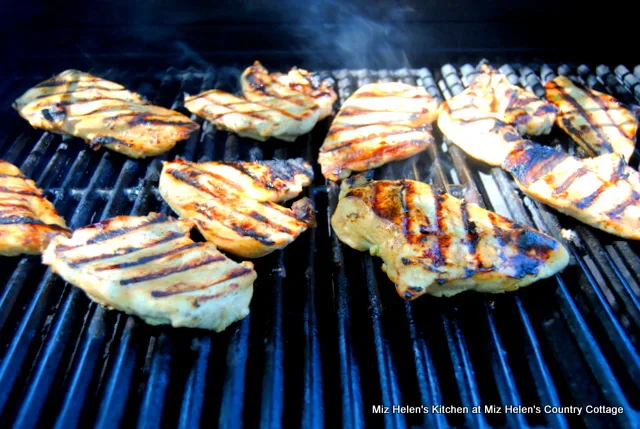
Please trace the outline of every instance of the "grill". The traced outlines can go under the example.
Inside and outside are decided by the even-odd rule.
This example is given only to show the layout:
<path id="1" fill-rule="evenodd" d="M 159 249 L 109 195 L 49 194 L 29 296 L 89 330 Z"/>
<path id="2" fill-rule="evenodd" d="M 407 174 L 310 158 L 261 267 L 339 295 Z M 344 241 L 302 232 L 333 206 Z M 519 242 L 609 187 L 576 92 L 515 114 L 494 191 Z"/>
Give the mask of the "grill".
<path id="1" fill-rule="evenodd" d="M 327 221 L 337 202 L 338 186 L 324 182 L 315 159 L 330 122 L 325 121 L 295 143 L 259 143 L 218 131 L 205 122 L 200 132 L 165 155 L 147 160 L 132 160 L 107 150 L 92 152 L 82 141 L 34 130 L 8 107 L 20 93 L 46 76 L 15 76 L 4 81 L 0 91 L 3 120 L 0 138 L 0 157 L 17 165 L 43 188 L 73 229 L 120 214 L 172 213 L 156 190 L 162 160 L 178 156 L 197 161 L 306 157 L 314 166 L 317 180 L 305 191 L 318 208 L 318 228 L 307 232 L 284 250 L 255 261 L 258 274 L 250 316 L 221 333 L 148 326 L 136 318 L 98 306 L 40 264 L 38 257 L 2 258 L 0 274 L 0 423 L 2 427 L 213 427 L 356 427 L 369 426 L 408 427 L 638 427 L 640 404 L 640 247 L 587 227 L 522 196 L 506 173 L 471 161 L 435 131 L 436 144 L 418 156 L 379 168 L 377 178 L 415 178 L 558 237 L 563 227 L 574 230 L 577 237 L 569 247 L 573 263 L 561 274 L 515 293 L 500 295 L 465 294 L 449 299 L 425 297 L 411 303 L 404 302 L 379 267 L 380 261 L 342 245 L 331 232 Z M 237 92 L 238 68 L 211 68 L 128 73 L 121 70 L 96 70 L 92 72 L 121 83 L 159 104 L 181 110 L 182 94 L 214 88 Z M 553 64 L 506 64 L 499 68 L 513 81 L 542 95 L 541 81 L 563 73 L 631 104 L 640 99 L 640 68 Z M 321 74 L 333 76 L 342 102 L 363 83 L 395 80 L 422 86 L 441 101 L 458 93 L 473 77 L 476 67 L 466 64 L 431 69 L 373 70 L 338 70 Z M 533 406 L 590 405 L 624 406 L 623 414 L 481 413 L 372 413 L 374 405 Z M 575 149 L 568 137 L 557 131 L 539 140 Z"/>

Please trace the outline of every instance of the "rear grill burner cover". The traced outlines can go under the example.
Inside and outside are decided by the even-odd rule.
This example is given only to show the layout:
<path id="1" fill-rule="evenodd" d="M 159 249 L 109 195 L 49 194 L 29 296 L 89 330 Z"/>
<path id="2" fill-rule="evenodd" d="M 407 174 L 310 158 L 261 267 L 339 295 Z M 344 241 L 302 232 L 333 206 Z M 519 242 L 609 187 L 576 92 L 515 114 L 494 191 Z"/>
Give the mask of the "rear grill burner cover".
<path id="1" fill-rule="evenodd" d="M 506 173 L 475 163 L 445 141 L 435 127 L 436 144 L 420 155 L 378 168 L 376 178 L 416 178 L 558 237 L 562 228 L 573 230 L 578 238 L 570 246 L 573 262 L 562 274 L 515 293 L 492 296 L 469 293 L 449 299 L 425 297 L 409 304 L 400 299 L 376 259 L 340 244 L 327 222 L 337 202 L 338 185 L 324 182 L 315 158 L 331 121 L 326 119 L 295 143 L 259 143 L 222 132 L 205 123 L 200 132 L 161 157 L 136 161 L 106 150 L 92 151 L 79 140 L 36 131 L 9 109 L 12 102 L 22 92 L 48 75 L 12 78 L 0 84 L 4 118 L 0 140 L 0 157 L 17 165 L 43 188 L 73 229 L 120 214 L 172 213 L 156 191 L 162 160 L 178 156 L 191 160 L 247 160 L 304 157 L 314 165 L 317 180 L 304 193 L 316 203 L 319 224 L 284 250 L 255 261 L 258 278 L 249 316 L 223 333 L 149 326 L 132 316 L 98 307 L 39 263 L 39 257 L 3 258 L 0 267 L 0 414 L 0 425 L 18 427 L 213 427 L 283 427 L 425 426 L 430 427 L 638 427 L 640 403 L 640 356 L 637 349 L 640 326 L 640 250 L 638 245 L 591 229 L 522 196 Z M 147 96 L 154 103 L 182 110 L 182 93 L 193 94 L 213 87 L 237 92 L 238 69 L 223 68 L 138 74 L 116 70 L 92 71 Z M 560 64 L 501 65 L 500 69 L 512 81 L 541 95 L 543 82 L 564 73 L 631 105 L 640 102 L 640 68 L 571 66 Z M 370 70 L 322 72 L 335 80 L 341 103 L 362 84 L 379 81 L 399 81 L 424 87 L 441 101 L 458 93 L 474 78 L 475 66 L 467 64 L 457 68 L 447 64 L 439 69 Z M 557 130 L 540 141 L 575 149 L 569 138 Z M 585 406 L 623 407 L 623 413 L 587 413 Z M 545 407 L 583 407 L 582 413 L 544 413 Z M 393 406 L 419 406 L 410 413 L 393 412 Z M 522 413 L 507 413 L 507 406 L 522 406 Z M 480 405 L 482 413 L 464 412 Z"/>

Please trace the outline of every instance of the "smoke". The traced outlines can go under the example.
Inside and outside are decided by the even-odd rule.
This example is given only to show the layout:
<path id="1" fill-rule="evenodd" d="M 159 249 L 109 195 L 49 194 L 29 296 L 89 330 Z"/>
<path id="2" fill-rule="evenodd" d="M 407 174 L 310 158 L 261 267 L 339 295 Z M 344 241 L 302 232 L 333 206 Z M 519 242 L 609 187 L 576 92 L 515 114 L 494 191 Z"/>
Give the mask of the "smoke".
<path id="1" fill-rule="evenodd" d="M 410 7 L 373 2 L 367 7 L 364 2 L 356 2 L 352 0 L 340 1 L 336 0 L 326 1 L 317 0 L 310 5 L 308 13 L 297 17 L 295 21 L 303 31 L 300 48 L 309 52 L 310 57 L 305 60 L 310 63 L 328 65 L 334 68 L 370 68 L 377 69 L 410 67 L 408 56 L 403 47 L 407 46 L 412 34 L 404 26 L 406 19 L 413 11 Z"/>

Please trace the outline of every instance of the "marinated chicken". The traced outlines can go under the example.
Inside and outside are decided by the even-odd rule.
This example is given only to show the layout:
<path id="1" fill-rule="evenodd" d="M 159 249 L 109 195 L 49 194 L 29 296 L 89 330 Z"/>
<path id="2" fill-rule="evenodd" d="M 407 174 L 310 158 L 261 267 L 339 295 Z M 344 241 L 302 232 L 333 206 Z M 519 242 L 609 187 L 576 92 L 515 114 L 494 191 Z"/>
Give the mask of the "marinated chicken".
<path id="1" fill-rule="evenodd" d="M 396 285 L 397 292 L 405 299 L 411 300 L 426 293 L 437 296 L 451 296 L 467 290 L 496 293 L 515 290 L 557 273 L 568 264 L 569 256 L 563 245 L 552 237 L 447 194 L 438 194 L 427 184 L 410 180 L 382 181 L 368 182 L 358 177 L 343 182 L 339 202 L 330 222 L 339 239 L 356 250 L 367 251 L 383 260 L 382 268 Z"/>
<path id="2" fill-rule="evenodd" d="M 570 135 L 572 139 L 586 151 L 589 156 L 596 156 L 601 154 L 616 153 L 621 155 L 628 161 L 634 151 L 638 123 L 634 115 L 622 106 L 614 97 L 585 87 L 563 76 L 559 76 L 545 84 L 546 98 L 558 108 L 557 124 Z"/>
<path id="3" fill-rule="evenodd" d="M 166 202 L 183 218 L 193 221 L 204 237 L 222 249 L 243 257 L 254 258 L 266 255 L 291 243 L 310 226 L 315 226 L 315 210 L 311 201 L 306 198 L 294 202 L 291 209 L 276 204 L 296 196 L 311 182 L 313 175 L 312 167 L 301 159 L 252 162 L 212 162 L 196 163 L 180 160 L 164 163 L 159 186 L 160 193 Z"/>
<path id="4" fill-rule="evenodd" d="M 22 254 L 39 254 L 44 250 L 54 236 L 61 234 L 66 235 L 70 234 L 64 219 L 58 215 L 52 203 L 44 197 L 44 193 L 36 186 L 35 182 L 25 177 L 17 167 L 5 161 L 0 160 L 0 255 L 11 256 Z"/>
<path id="5" fill-rule="evenodd" d="M 43 254 L 43 263 L 49 266 L 65 280 L 85 291 L 91 299 L 103 305 L 135 315 L 152 325 L 169 324 L 175 327 L 186 327 L 208 329 L 219 332 L 248 314 L 256 273 L 251 262 L 236 263 L 219 252 L 214 244 L 193 242 L 188 236 L 193 224 L 189 221 L 177 220 L 155 213 L 145 217 L 120 216 L 76 230 L 71 237 L 56 236 Z"/>
<path id="6" fill-rule="evenodd" d="M 246 69 L 241 78 L 242 90 L 245 98 L 252 101 L 260 101 L 266 97 L 273 96 L 281 98 L 298 98 L 300 94 L 310 97 L 316 103 L 320 110 L 318 120 L 322 120 L 332 113 L 333 105 L 338 98 L 332 84 L 328 80 L 306 70 L 293 67 L 287 74 L 275 73 L 270 73 L 257 60 L 252 66 Z"/>
<path id="7" fill-rule="evenodd" d="M 500 166 L 510 151 L 523 141 L 522 134 L 533 135 L 548 134 L 552 128 L 557 115 L 553 105 L 536 97 L 532 92 L 511 84 L 505 76 L 484 64 L 480 72 L 467 89 L 441 105 L 437 125 L 445 136 L 470 156 L 494 166 Z"/>
<path id="8" fill-rule="evenodd" d="M 423 151 L 434 141 L 431 123 L 436 119 L 437 101 L 424 89 L 401 83 L 388 82 L 365 85 L 352 94 L 344 103 L 337 115 L 319 152 L 318 161 L 322 168 L 322 173 L 327 179 L 335 181 L 348 177 L 353 171 L 362 171 L 378 167 L 392 161 L 404 159 Z"/>
<path id="9" fill-rule="evenodd" d="M 640 239 L 640 173 L 626 165 L 624 158 L 618 154 L 606 154 L 593 158 L 581 159 L 559 152 L 550 147 L 527 142 L 512 152 L 505 161 L 503 168 L 512 174 L 521 190 L 532 198 L 548 205 L 591 226 L 622 237 L 632 239 Z"/>
<path id="10" fill-rule="evenodd" d="M 320 109 L 312 98 L 302 93 L 288 95 L 274 94 L 264 94 L 251 100 L 218 90 L 214 89 L 192 96 L 185 95 L 185 108 L 199 116 L 211 122 L 216 128 L 233 132 L 239 135 L 261 141 L 265 141 L 271 137 L 290 142 L 294 141 L 298 136 L 308 133 L 315 126 L 320 114 Z"/>
<path id="11" fill-rule="evenodd" d="M 96 150 L 102 146 L 134 158 L 141 158 L 158 155 L 172 149 L 177 142 L 188 138 L 191 133 L 198 129 L 198 125 L 187 117 L 177 112 L 150 104 L 139 95 L 127 90 L 121 85 L 75 70 L 67 70 L 52 78 L 40 83 L 17 99 L 13 106 L 32 126 L 60 134 L 66 134 L 81 138 Z"/>

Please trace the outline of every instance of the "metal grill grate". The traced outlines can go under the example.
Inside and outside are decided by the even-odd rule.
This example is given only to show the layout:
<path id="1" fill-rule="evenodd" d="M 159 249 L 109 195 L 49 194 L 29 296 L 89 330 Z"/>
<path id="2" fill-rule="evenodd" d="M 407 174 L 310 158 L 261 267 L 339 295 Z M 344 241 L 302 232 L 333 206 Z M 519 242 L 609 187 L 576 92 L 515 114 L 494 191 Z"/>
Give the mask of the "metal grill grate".
<path id="1" fill-rule="evenodd" d="M 8 107 L 19 94 L 45 76 L 11 78 L 0 85 L 0 111 L 4 118 L 0 140 L 0 158 L 16 164 L 43 188 L 73 228 L 120 214 L 171 213 L 156 190 L 162 160 L 179 156 L 196 161 L 304 157 L 313 163 L 317 178 L 305 195 L 317 202 L 319 228 L 305 233 L 286 250 L 255 261 L 258 274 L 250 316 L 221 334 L 147 326 L 135 318 L 97 306 L 41 265 L 38 257 L 1 258 L 0 277 L 0 425 L 20 427 L 190 427 L 282 427 L 357 427 L 366 425 L 449 427 L 637 427 L 640 407 L 640 358 L 637 347 L 640 322 L 640 251 L 638 246 L 584 226 L 523 197 L 507 174 L 467 159 L 455 146 L 448 145 L 436 130 L 436 145 L 416 157 L 382 167 L 376 173 L 379 178 L 416 178 L 558 237 L 562 227 L 574 229 L 580 239 L 570 247 L 573 263 L 561 275 L 515 293 L 498 296 L 466 294 L 449 299 L 425 297 L 409 304 L 401 300 L 374 258 L 341 245 L 328 227 L 328 217 L 337 203 L 337 187 L 322 180 L 315 158 L 329 125 L 327 120 L 293 144 L 253 142 L 203 125 L 201 132 L 162 157 L 136 161 L 108 151 L 92 152 L 81 141 L 34 130 Z M 194 93 L 213 87 L 236 92 L 239 69 L 213 69 L 134 74 L 114 70 L 98 73 L 145 95 L 154 102 L 180 110 L 183 92 Z M 567 74 L 633 105 L 640 98 L 640 69 L 555 65 L 512 65 L 500 67 L 510 80 L 542 94 L 541 80 Z M 341 102 L 364 83 L 393 80 L 420 85 L 441 100 L 456 94 L 472 79 L 476 68 L 467 64 L 457 68 L 447 65 L 438 70 L 354 71 L 333 71 Z M 372 405 L 614 405 L 626 408 L 622 415 L 502 414 L 373 414 Z M 574 149 L 568 138 L 557 131 L 542 140 Z"/>

